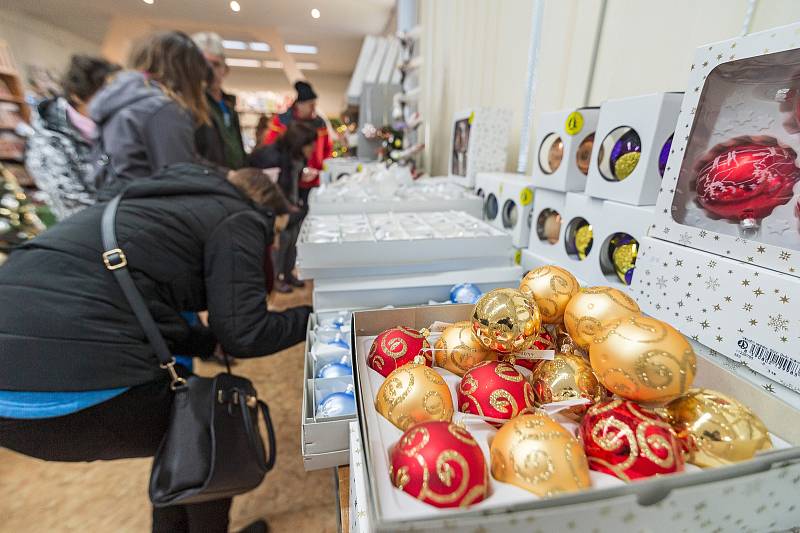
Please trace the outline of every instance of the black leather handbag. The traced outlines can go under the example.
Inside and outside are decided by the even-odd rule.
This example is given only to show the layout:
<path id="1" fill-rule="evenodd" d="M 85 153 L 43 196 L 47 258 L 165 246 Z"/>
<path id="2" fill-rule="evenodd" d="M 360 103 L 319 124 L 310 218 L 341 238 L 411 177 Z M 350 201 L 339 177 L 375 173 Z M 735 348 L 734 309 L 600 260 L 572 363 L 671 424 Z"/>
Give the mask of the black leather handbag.
<path id="1" fill-rule="evenodd" d="M 274 432 L 267 405 L 257 398 L 257 393 L 249 380 L 226 372 L 211 378 L 195 376 L 181 377 L 175 367 L 175 361 L 129 272 L 125 255 L 118 245 L 115 229 L 116 214 L 122 195 L 117 195 L 105 208 L 102 220 L 103 262 L 116 278 L 158 358 L 161 367 L 169 372 L 174 397 L 169 427 L 154 457 L 149 487 L 149 496 L 155 507 L 195 503 L 231 497 L 248 491 L 259 485 L 268 471 L 274 466 L 276 447 Z M 259 413 L 263 419 L 268 437 L 268 456 L 259 431 Z"/>

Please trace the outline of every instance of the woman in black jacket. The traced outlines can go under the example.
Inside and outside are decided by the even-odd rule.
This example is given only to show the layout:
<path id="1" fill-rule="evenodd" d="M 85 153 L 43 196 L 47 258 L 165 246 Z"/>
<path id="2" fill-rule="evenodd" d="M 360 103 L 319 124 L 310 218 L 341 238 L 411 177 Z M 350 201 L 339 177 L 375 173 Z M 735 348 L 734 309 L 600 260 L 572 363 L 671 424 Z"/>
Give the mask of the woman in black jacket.
<path id="1" fill-rule="evenodd" d="M 153 456 L 166 430 L 172 398 L 167 372 L 159 367 L 158 361 L 113 274 L 103 265 L 100 223 L 104 205 L 97 205 L 80 212 L 15 250 L 0 269 L 0 445 L 30 456 L 54 461 L 86 461 Z M 117 214 L 116 229 L 120 247 L 126 253 L 129 271 L 173 353 L 210 354 L 218 344 L 233 357 L 256 357 L 280 351 L 303 340 L 310 307 L 297 307 L 278 314 L 267 310 L 263 266 L 264 250 L 272 238 L 273 214 L 263 206 L 269 201 L 270 180 L 260 173 L 241 171 L 224 174 L 196 164 L 173 165 L 150 179 L 138 179 L 127 188 Z M 230 499 L 197 504 L 153 509 L 153 531 L 226 532 Z M 209 311 L 209 328 L 189 328 L 179 313 Z"/>
<path id="2" fill-rule="evenodd" d="M 316 130 L 302 122 L 296 121 L 290 124 L 284 134 L 273 144 L 261 146 L 250 155 L 249 166 L 264 169 L 278 169 L 277 181 L 285 196 L 296 208 L 291 212 L 288 226 L 280 233 L 280 244 L 274 255 L 274 265 L 277 281 L 274 290 L 284 293 L 292 292 L 291 286 L 303 287 L 303 282 L 296 279 L 293 274 L 297 255 L 296 244 L 302 222 L 307 212 L 307 206 L 302 203 L 299 192 L 299 179 L 310 171 L 304 166 L 313 151 L 317 136 Z"/>

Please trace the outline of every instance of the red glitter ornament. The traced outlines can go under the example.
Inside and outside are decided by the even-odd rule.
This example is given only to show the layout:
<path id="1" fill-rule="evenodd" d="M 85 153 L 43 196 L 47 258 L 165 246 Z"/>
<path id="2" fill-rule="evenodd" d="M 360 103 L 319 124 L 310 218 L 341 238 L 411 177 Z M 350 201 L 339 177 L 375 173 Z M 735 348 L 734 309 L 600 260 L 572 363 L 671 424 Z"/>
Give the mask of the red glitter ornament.
<path id="1" fill-rule="evenodd" d="M 500 361 L 487 361 L 474 367 L 465 373 L 457 390 L 457 401 L 459 411 L 497 419 L 509 420 L 520 414 L 533 409 L 535 400 L 532 386 L 519 370 L 509 363 Z M 501 427 L 501 423 L 488 421 L 496 427 Z"/>
<path id="2" fill-rule="evenodd" d="M 534 359 L 520 356 L 520 354 L 498 354 L 500 360 L 534 371 L 543 361 L 543 359 Z M 556 346 L 552 336 L 544 329 L 537 334 L 536 338 L 529 350 L 555 350 Z"/>
<path id="3" fill-rule="evenodd" d="M 580 426 L 580 433 L 591 469 L 612 475 L 624 481 L 683 471 L 684 467 L 684 456 L 677 437 L 669 424 L 653 411 L 631 401 L 623 400 L 611 400 L 598 403 L 589 408 Z"/>
<path id="4" fill-rule="evenodd" d="M 488 497 L 489 481 L 487 468 L 482 450 L 471 434 L 461 427 L 445 421 L 430 421 L 414 425 L 407 430 L 390 452 L 390 477 L 393 485 L 420 500 L 437 507 L 467 507 Z"/>
<path id="5" fill-rule="evenodd" d="M 782 146 L 752 143 L 748 143 L 728 148 L 702 167 L 698 175 L 696 188 L 698 202 L 707 210 L 716 216 L 737 221 L 748 219 L 757 220 L 769 215 L 775 207 L 785 204 L 791 199 L 793 186 L 800 178 L 800 171 L 795 163 L 797 155 L 792 149 Z"/>
<path id="6" fill-rule="evenodd" d="M 399 367 L 409 363 L 413 363 L 417 356 L 422 356 L 424 360 L 420 361 L 431 368 L 432 364 L 432 354 L 429 343 L 426 338 L 427 334 L 426 330 L 419 331 L 414 329 L 402 326 L 397 327 L 386 330 L 379 334 L 373 342 L 368 355 L 368 365 L 385 377 Z"/>

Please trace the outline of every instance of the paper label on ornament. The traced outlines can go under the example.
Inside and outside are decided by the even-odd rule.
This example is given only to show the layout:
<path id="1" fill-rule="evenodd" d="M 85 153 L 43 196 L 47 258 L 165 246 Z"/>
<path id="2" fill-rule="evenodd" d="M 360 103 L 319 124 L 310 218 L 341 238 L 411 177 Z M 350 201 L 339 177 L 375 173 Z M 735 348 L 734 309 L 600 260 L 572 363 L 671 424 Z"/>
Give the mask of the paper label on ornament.
<path id="1" fill-rule="evenodd" d="M 782 382 L 794 382 L 800 375 L 800 360 L 794 358 L 776 350 L 769 348 L 750 339 L 745 337 L 741 337 L 737 344 L 736 356 L 742 361 L 746 362 L 750 368 Z"/>
<path id="2" fill-rule="evenodd" d="M 550 403 L 542 405 L 539 409 L 545 412 L 549 415 L 553 415 L 561 411 L 577 406 L 589 404 L 592 402 L 588 399 L 584 398 L 576 398 L 578 399 L 564 400 Z"/>
<path id="3" fill-rule="evenodd" d="M 441 321 L 434 321 L 427 329 L 432 333 L 439 332 L 443 332 L 446 328 L 452 325 L 452 323 L 445 322 Z"/>
<path id="4" fill-rule="evenodd" d="M 519 353 L 513 354 L 514 357 L 518 359 L 543 360 L 554 360 L 555 354 L 555 350 L 532 350 L 528 349 L 530 350 L 525 350 Z"/>

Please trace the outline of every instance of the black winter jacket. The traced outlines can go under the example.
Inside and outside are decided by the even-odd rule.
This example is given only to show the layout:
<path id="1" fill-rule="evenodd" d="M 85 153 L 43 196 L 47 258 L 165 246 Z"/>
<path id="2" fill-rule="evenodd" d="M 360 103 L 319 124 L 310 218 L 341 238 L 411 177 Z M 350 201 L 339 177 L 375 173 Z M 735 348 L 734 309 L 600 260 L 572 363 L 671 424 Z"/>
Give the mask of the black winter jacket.
<path id="1" fill-rule="evenodd" d="M 173 353 L 191 353 L 202 345 L 211 348 L 214 339 L 197 339 L 178 313 L 208 309 L 211 330 L 227 352 L 239 358 L 271 354 L 303 340 L 310 307 L 300 307 L 281 313 L 267 312 L 263 264 L 264 251 L 272 239 L 272 214 L 260 211 L 219 173 L 194 163 L 170 166 L 152 178 L 135 180 L 126 190 L 117 215 L 116 227 L 120 248 L 125 252 L 132 275 Z M 15 250 L 0 269 L 0 390 L 45 391 L 76 391 L 132 386 L 164 378 L 164 373 L 114 277 L 103 265 L 100 226 L 104 203 L 80 212 Z"/>

